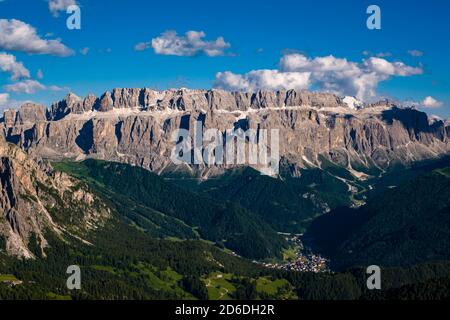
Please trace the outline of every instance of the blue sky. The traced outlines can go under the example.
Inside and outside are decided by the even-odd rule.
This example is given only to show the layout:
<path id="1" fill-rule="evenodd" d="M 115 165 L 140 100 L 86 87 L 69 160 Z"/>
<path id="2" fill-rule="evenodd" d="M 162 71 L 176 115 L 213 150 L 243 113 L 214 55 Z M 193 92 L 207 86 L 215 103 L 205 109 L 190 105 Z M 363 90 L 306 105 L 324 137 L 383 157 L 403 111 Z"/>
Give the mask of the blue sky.
<path id="1" fill-rule="evenodd" d="M 310 89 L 326 90 L 331 89 L 343 94 L 363 94 L 361 90 L 355 91 L 354 84 L 340 78 L 341 74 L 322 70 L 327 61 L 341 63 L 341 60 L 323 60 L 317 59 L 331 56 L 335 59 L 346 59 L 347 63 L 344 67 L 366 74 L 373 71 L 363 62 L 375 57 L 391 64 L 399 63 L 391 74 L 381 73 L 369 89 L 375 89 L 375 97 L 389 97 L 405 101 L 423 102 L 427 96 L 435 100 L 421 108 L 429 113 L 450 117 L 450 2 L 441 0 L 411 1 L 392 0 L 388 1 L 343 0 L 291 1 L 155 1 L 133 0 L 78 0 L 81 10 L 81 30 L 69 30 L 66 26 L 67 13 L 63 10 L 53 15 L 46 0 L 2 0 L 0 4 L 0 19 L 5 19 L 4 27 L 14 18 L 35 29 L 40 40 L 56 40 L 74 53 L 67 56 L 50 52 L 31 52 L 27 45 L 12 45 L 0 37 L 0 53 L 11 55 L 29 71 L 29 76 L 12 78 L 11 70 L 0 72 L 0 94 L 8 94 L 8 103 L 30 100 L 48 104 L 63 97 L 69 90 L 81 96 L 91 93 L 98 95 L 115 87 L 149 87 L 161 89 L 172 87 L 209 88 L 215 86 L 234 89 L 255 88 L 263 84 L 287 86 L 286 72 L 313 72 L 309 80 L 295 78 L 295 83 L 300 87 L 307 84 Z M 202 44 L 187 53 L 174 55 L 174 51 L 158 52 L 151 44 L 152 39 L 166 38 L 163 33 L 170 30 L 176 31 L 181 38 L 188 31 L 203 31 Z M 382 30 L 368 30 L 366 8 L 374 3 L 381 8 Z M 27 80 L 39 82 L 40 87 L 29 94 L 11 86 Z M 305 58 L 303 69 L 291 64 L 283 66 L 279 60 L 288 55 Z M 248 71 L 276 70 L 277 80 L 268 79 L 272 74 L 248 73 Z M 218 47 L 220 52 L 209 55 L 205 48 Z M 213 44 L 220 36 L 229 47 Z M 147 43 L 147 50 L 135 50 L 138 43 Z M 230 77 L 217 78 L 217 73 L 230 71 Z M 90 48 L 86 55 L 79 51 L 84 48 Z M 62 3 L 69 0 L 51 0 Z M 40 78 L 37 74 L 38 70 L 43 71 Z"/>

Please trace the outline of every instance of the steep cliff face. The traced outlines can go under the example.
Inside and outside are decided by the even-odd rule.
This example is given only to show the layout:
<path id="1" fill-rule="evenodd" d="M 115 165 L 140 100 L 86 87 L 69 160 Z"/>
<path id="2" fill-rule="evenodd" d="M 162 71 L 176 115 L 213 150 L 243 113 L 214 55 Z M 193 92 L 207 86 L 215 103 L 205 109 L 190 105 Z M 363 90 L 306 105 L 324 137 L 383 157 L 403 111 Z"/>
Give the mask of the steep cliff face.
<path id="1" fill-rule="evenodd" d="M 115 89 L 98 98 L 92 96 L 82 99 L 71 94 L 64 100 L 53 105 L 44 121 L 41 111 L 19 110 L 13 123 L 11 114 L 4 114 L 7 139 L 29 152 L 47 158 L 56 159 L 67 158 L 80 159 L 91 157 L 133 164 L 158 172 L 172 168 L 173 164 L 169 157 L 176 143 L 172 136 L 175 130 L 182 128 L 190 131 L 192 136 L 197 121 L 201 121 L 203 132 L 211 128 L 218 129 L 223 133 L 231 129 L 279 129 L 280 162 L 293 175 L 298 174 L 298 169 L 307 167 L 322 166 L 324 159 L 331 161 L 352 171 L 372 167 L 385 168 L 394 163 L 404 163 L 441 156 L 449 151 L 449 127 L 442 121 L 429 122 L 426 114 L 416 110 L 398 108 L 386 101 L 360 108 L 351 107 L 342 99 L 332 94 L 290 90 L 277 92 L 263 91 L 252 93 L 229 92 L 217 90 L 182 90 L 155 91 L 148 89 Z M 212 168 L 204 165 L 191 167 L 202 174 L 213 171 L 220 172 L 224 167 L 219 165 Z M 35 119 L 34 123 L 19 119 Z"/>
<path id="2" fill-rule="evenodd" d="M 70 234 L 76 237 L 82 237 L 88 230 L 93 229 L 104 223 L 110 214 L 109 209 L 82 185 L 78 184 L 75 180 L 64 174 L 57 174 L 49 173 L 19 148 L 6 142 L 0 137 L 0 237 L 5 246 L 0 250 L 14 256 L 25 258 L 33 258 L 37 256 L 45 256 L 45 248 L 49 245 L 46 236 L 51 233 L 63 238 Z"/>

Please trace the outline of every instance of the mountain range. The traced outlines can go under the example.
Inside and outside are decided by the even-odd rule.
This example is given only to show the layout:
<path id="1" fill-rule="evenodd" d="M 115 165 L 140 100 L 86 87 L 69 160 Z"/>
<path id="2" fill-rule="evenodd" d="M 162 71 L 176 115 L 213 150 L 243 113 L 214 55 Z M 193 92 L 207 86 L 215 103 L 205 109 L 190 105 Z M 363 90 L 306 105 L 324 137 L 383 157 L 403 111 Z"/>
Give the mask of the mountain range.
<path id="1" fill-rule="evenodd" d="M 448 193 L 450 124 L 412 108 L 404 108 L 387 101 L 366 105 L 348 97 L 342 98 L 332 94 L 293 90 L 247 93 L 216 90 L 188 90 L 115 89 L 98 98 L 92 95 L 83 99 L 72 94 L 48 108 L 28 102 L 16 110 L 6 110 L 1 123 L 0 146 L 1 166 L 0 213 L 0 274 L 9 273 L 26 282 L 18 292 L 0 285 L 0 296 L 128 299 L 177 298 L 208 298 L 343 299 L 400 297 L 406 286 L 428 286 L 441 293 L 440 279 L 448 279 L 447 267 L 450 251 L 445 242 L 450 234 Z M 175 164 L 170 156 L 177 141 L 172 138 L 176 130 L 184 129 L 192 133 L 199 122 L 203 130 L 216 129 L 224 135 L 228 130 L 279 129 L 279 173 L 263 176 L 257 164 Z M 262 262 L 283 265 L 283 260 L 298 248 L 290 241 L 293 235 L 300 236 L 306 249 L 326 257 L 334 273 L 313 274 L 263 266 Z M 372 296 L 361 283 L 361 267 L 376 264 L 404 273 L 412 268 L 412 275 L 397 281 L 392 270 L 388 292 Z M 60 286 L 66 274 L 56 271 L 75 262 L 87 269 L 87 287 L 80 293 L 71 293 Z M 210 284 L 217 282 L 217 272 L 226 277 L 217 288 Z M 106 279 L 104 293 L 97 287 L 100 279 Z M 328 297 L 321 291 L 331 287 Z M 123 293 L 117 292 L 114 287 L 122 287 Z M 32 286 L 37 281 L 42 289 Z"/>
<path id="2" fill-rule="evenodd" d="M 323 158 L 349 170 L 353 175 L 361 177 L 371 168 L 382 170 L 396 163 L 404 164 L 439 156 L 448 152 L 450 128 L 444 121 L 429 118 L 425 113 L 413 109 L 397 107 L 386 100 L 360 108 L 355 108 L 340 97 L 330 94 L 291 90 L 274 92 L 261 90 L 255 93 L 235 93 L 217 90 L 171 90 L 159 92 L 148 89 L 115 89 L 97 98 L 91 95 L 83 99 L 71 94 L 47 110 L 43 105 L 25 104 L 18 111 L 9 110 L 4 113 L 4 132 L 8 141 L 16 144 L 26 151 L 47 159 L 72 159 L 81 160 L 89 157 L 137 165 L 157 173 L 173 170 L 170 154 L 175 143 L 171 135 L 180 128 L 193 132 L 197 121 L 201 122 L 203 131 L 212 128 L 224 133 L 230 129 L 280 129 L 279 147 L 281 170 L 287 170 L 291 176 L 297 176 L 301 168 L 322 167 Z M 213 168 L 200 165 L 193 169 L 195 175 L 201 176 L 216 175 L 224 172 L 220 165 Z"/>

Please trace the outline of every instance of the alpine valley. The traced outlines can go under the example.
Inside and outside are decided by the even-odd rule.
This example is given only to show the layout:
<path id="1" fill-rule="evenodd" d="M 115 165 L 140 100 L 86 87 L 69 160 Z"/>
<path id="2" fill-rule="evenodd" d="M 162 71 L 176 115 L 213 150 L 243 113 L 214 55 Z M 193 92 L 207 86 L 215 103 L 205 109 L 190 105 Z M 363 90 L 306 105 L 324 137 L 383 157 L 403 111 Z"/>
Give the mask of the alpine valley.
<path id="1" fill-rule="evenodd" d="M 72 94 L 48 107 L 27 102 L 17 110 L 5 110 L 0 126 L 0 299 L 319 299 L 449 299 L 450 289 L 450 122 L 430 117 L 425 113 L 386 101 L 370 104 L 355 103 L 356 99 L 325 93 L 290 90 L 247 93 L 216 90 L 188 90 L 115 89 L 98 97 L 81 98 Z M 173 137 L 178 128 L 193 132 L 198 122 L 203 130 L 216 129 L 224 135 L 227 130 L 279 130 L 279 173 L 262 176 L 259 165 L 225 164 L 175 164 L 170 158 L 176 142 Z M 369 291 L 366 285 L 366 268 L 371 265 L 381 266 L 383 290 Z M 68 290 L 66 268 L 71 265 L 81 266 L 82 290 Z"/>

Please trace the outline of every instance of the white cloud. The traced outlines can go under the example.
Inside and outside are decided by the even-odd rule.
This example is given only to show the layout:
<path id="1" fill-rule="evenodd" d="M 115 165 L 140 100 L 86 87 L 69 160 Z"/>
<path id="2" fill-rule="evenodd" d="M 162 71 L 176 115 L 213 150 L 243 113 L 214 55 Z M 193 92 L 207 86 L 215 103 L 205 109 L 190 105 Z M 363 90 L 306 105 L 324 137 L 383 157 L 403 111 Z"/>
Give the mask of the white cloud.
<path id="1" fill-rule="evenodd" d="M 409 49 L 408 54 L 414 57 L 419 57 L 423 56 L 424 53 L 422 51 L 418 50 L 410 50 Z"/>
<path id="2" fill-rule="evenodd" d="M 65 12 L 69 6 L 78 4 L 77 3 L 76 0 L 49 0 L 48 4 L 50 12 L 51 12 L 54 17 L 56 17 L 58 16 L 60 11 L 61 11 Z"/>
<path id="3" fill-rule="evenodd" d="M 44 90 L 45 86 L 39 82 L 34 80 L 24 80 L 26 81 L 18 82 L 13 84 L 7 85 L 4 87 L 6 91 L 10 92 L 21 93 L 31 94 L 36 92 L 37 91 Z"/>
<path id="4" fill-rule="evenodd" d="M 9 99 L 9 94 L 7 93 L 0 93 L 0 107 L 3 107 L 8 103 Z"/>
<path id="5" fill-rule="evenodd" d="M 90 49 L 91 48 L 85 47 L 81 49 L 80 48 L 80 53 L 83 55 L 87 55 L 89 53 Z"/>
<path id="6" fill-rule="evenodd" d="M 296 89 L 307 89 L 309 86 L 309 79 L 310 75 L 309 73 L 287 72 L 281 72 L 277 70 L 255 70 L 243 75 L 235 74 L 231 72 L 219 72 L 216 76 L 215 87 L 221 88 L 226 90 L 235 91 L 255 91 L 262 88 L 269 90 L 280 90 L 285 88 Z"/>
<path id="7" fill-rule="evenodd" d="M 382 58 L 391 57 L 392 55 L 392 53 L 390 52 L 380 52 L 375 54 L 368 50 L 366 50 L 362 52 L 363 55 L 368 56 L 374 56 Z"/>
<path id="8" fill-rule="evenodd" d="M 0 112 L 2 112 L 7 109 L 13 107 L 13 102 L 9 100 L 9 94 L 5 93 L 0 93 Z"/>
<path id="9" fill-rule="evenodd" d="M 61 87 L 54 85 L 49 85 L 51 86 L 46 86 L 46 89 L 52 91 L 62 91 L 66 90 L 67 92 L 68 88 L 66 87 Z"/>
<path id="10" fill-rule="evenodd" d="M 377 73 L 382 76 L 382 75 L 389 76 L 403 76 L 403 77 L 422 74 L 423 73 L 423 69 L 419 67 L 414 67 L 408 66 L 402 62 L 394 62 L 392 63 L 384 59 L 380 58 L 371 57 L 371 58 L 364 60 L 362 70 L 366 72 L 373 72 Z"/>
<path id="11" fill-rule="evenodd" d="M 180 36 L 174 31 L 166 31 L 158 37 L 151 40 L 151 42 L 143 42 L 136 45 L 135 50 L 141 51 L 152 47 L 157 54 L 165 55 L 186 56 L 194 56 L 202 53 L 212 57 L 224 55 L 226 49 L 230 48 L 231 45 L 225 41 L 223 37 L 219 37 L 213 41 L 205 41 L 204 39 L 206 35 L 203 31 L 187 31 L 184 36 Z"/>
<path id="12" fill-rule="evenodd" d="M 59 56 L 68 56 L 73 54 L 73 51 L 62 43 L 60 39 L 50 40 L 40 38 L 34 27 L 19 20 L 13 19 L 10 20 L 6 19 L 0 19 L 0 49 L 25 52 L 31 54 L 49 54 Z"/>
<path id="13" fill-rule="evenodd" d="M 422 69 L 408 66 L 401 62 L 390 62 L 382 58 L 372 57 L 365 59 L 359 63 L 354 62 L 332 56 L 309 58 L 302 54 L 294 53 L 285 55 L 281 58 L 279 70 L 256 70 L 243 75 L 237 75 L 229 72 L 217 73 L 215 87 L 231 90 L 239 90 L 276 89 L 281 88 L 288 89 L 307 88 L 313 85 L 322 90 L 345 96 L 354 96 L 361 100 L 370 100 L 376 98 L 376 90 L 379 83 L 395 76 L 410 76 L 423 73 Z"/>
<path id="14" fill-rule="evenodd" d="M 377 53 L 376 56 L 382 58 L 387 57 L 391 57 L 392 55 L 392 53 L 388 52 L 379 52 L 381 53 Z"/>
<path id="15" fill-rule="evenodd" d="M 443 104 L 443 103 L 435 99 L 431 96 L 427 96 L 421 103 L 421 105 L 426 108 L 438 108 L 442 106 Z"/>
<path id="16" fill-rule="evenodd" d="M 137 51 L 143 51 L 152 47 L 152 46 L 151 42 L 143 42 L 136 44 L 134 48 Z"/>
<path id="17" fill-rule="evenodd" d="M 29 78 L 30 74 L 29 70 L 26 69 L 22 63 L 17 61 L 15 56 L 10 54 L 4 53 L 0 53 L 0 69 L 5 72 L 9 72 L 11 74 L 11 78 L 12 80 L 16 80 L 20 78 Z"/>
<path id="18" fill-rule="evenodd" d="M 8 85 L 3 86 L 7 92 L 22 93 L 28 94 L 32 94 L 38 91 L 45 90 L 56 91 L 60 91 L 65 89 L 63 88 L 52 85 L 51 86 L 47 86 L 35 80 L 27 80 L 23 81 Z"/>

